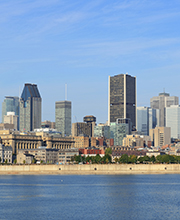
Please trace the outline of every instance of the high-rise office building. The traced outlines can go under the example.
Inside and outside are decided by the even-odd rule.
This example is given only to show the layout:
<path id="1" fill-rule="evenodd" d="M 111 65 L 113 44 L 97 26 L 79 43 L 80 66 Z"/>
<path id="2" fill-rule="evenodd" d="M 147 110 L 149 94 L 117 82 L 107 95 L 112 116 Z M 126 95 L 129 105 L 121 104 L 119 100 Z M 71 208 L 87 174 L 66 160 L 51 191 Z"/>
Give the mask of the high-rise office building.
<path id="1" fill-rule="evenodd" d="M 171 105 L 171 106 L 166 108 L 166 126 L 171 128 L 171 137 L 175 139 L 180 139 L 180 106 L 178 105 Z"/>
<path id="2" fill-rule="evenodd" d="M 152 129 L 159 125 L 159 109 L 153 109 L 149 107 L 137 107 L 137 130 L 140 134 L 145 135 L 149 135 L 149 129 Z"/>
<path id="3" fill-rule="evenodd" d="M 150 129 L 149 134 L 150 138 L 151 136 L 152 146 L 157 147 L 161 147 L 167 144 L 170 144 L 171 142 L 171 128 L 169 127 L 157 127 L 154 129 Z"/>
<path id="4" fill-rule="evenodd" d="M 20 118 L 19 116 L 20 121 L 19 125 L 20 129 L 20 131 L 32 131 L 37 128 L 40 128 L 41 126 L 41 104 L 42 100 L 40 94 L 38 90 L 37 86 L 38 85 L 26 83 L 28 84 L 25 84 L 21 97 L 20 102 Z"/>
<path id="5" fill-rule="evenodd" d="M 71 134 L 71 102 L 69 101 L 57 101 L 55 104 L 55 127 L 57 130 L 57 131 L 61 132 L 63 137 L 72 135 Z"/>
<path id="6" fill-rule="evenodd" d="M 7 112 L 15 112 L 15 115 L 19 117 L 19 97 L 10 96 L 6 96 L 2 104 L 2 121 L 4 124 L 4 116 L 7 115 Z M 17 127 L 19 127 L 18 125 L 17 123 Z"/>
<path id="7" fill-rule="evenodd" d="M 148 135 L 149 133 L 149 108 L 147 107 L 137 107 L 137 131 L 144 135 Z"/>
<path id="8" fill-rule="evenodd" d="M 84 122 L 77 122 L 72 124 L 72 135 L 73 137 L 76 136 L 82 135 L 86 137 L 94 137 L 94 129 L 96 121 L 96 117 L 92 115 L 88 115 L 90 116 L 86 116 L 83 118 Z"/>
<path id="9" fill-rule="evenodd" d="M 127 118 L 131 120 L 132 124 L 132 128 L 136 128 L 136 77 L 131 76 L 127 74 L 120 74 L 113 76 L 109 76 L 109 85 L 108 106 L 108 124 L 110 125 L 111 122 L 116 122 L 117 118 L 122 118 L 126 119 Z"/>
<path id="10" fill-rule="evenodd" d="M 159 96 L 154 97 L 150 99 L 150 102 L 151 108 L 155 109 L 159 109 L 159 126 L 161 127 L 165 127 L 166 125 L 166 118 L 165 109 L 166 107 L 170 107 L 172 105 L 178 105 L 179 103 L 179 98 L 175 96 L 170 96 L 170 94 L 163 92 L 165 93 L 160 93 Z"/>

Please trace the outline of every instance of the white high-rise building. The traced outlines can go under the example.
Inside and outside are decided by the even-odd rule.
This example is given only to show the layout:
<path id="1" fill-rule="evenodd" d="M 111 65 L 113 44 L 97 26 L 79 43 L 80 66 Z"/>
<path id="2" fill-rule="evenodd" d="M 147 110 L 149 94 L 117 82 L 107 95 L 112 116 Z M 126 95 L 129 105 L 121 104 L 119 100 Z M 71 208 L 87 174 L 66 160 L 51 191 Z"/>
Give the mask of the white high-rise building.
<path id="1" fill-rule="evenodd" d="M 180 139 L 180 106 L 178 105 L 171 105 L 171 106 L 166 108 L 166 126 L 171 128 L 171 137 L 175 139 Z"/>
<path id="2" fill-rule="evenodd" d="M 165 127 L 166 125 L 166 114 L 165 109 L 166 107 L 170 107 L 172 105 L 179 105 L 179 98 L 175 96 L 170 96 L 170 94 L 163 92 L 165 93 L 160 93 L 159 96 L 154 97 L 150 99 L 151 108 L 158 109 L 159 109 L 159 126 L 161 127 Z"/>

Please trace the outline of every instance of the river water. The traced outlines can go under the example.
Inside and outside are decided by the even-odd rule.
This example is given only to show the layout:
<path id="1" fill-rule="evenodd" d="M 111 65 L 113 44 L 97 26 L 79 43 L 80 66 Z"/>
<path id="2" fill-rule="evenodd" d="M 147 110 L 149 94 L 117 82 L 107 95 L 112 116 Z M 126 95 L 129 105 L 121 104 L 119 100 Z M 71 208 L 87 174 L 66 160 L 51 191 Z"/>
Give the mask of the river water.
<path id="1" fill-rule="evenodd" d="M 96 219 L 111 220 L 109 219 L 136 220 L 144 220 L 153 219 L 157 220 L 161 219 L 165 220 L 167 219 L 176 220 L 180 218 L 180 175 L 174 175 L 118 175 L 114 176 L 108 175 L 92 175 L 86 176 L 82 175 L 68 175 L 64 176 L 52 175 L 18 175 L 0 176 L 0 219 L 16 220 L 25 219 L 39 220 L 54 219 L 76 219 L 91 220 Z"/>

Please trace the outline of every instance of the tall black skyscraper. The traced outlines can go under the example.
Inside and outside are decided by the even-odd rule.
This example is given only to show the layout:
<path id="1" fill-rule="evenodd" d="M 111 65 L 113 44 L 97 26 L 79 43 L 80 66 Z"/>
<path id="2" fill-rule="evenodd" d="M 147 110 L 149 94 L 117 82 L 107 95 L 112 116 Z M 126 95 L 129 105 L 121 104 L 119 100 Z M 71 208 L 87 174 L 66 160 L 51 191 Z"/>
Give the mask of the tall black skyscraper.
<path id="1" fill-rule="evenodd" d="M 27 84 L 29 83 L 25 84 L 21 97 L 20 102 L 20 125 L 19 127 L 20 131 L 32 131 L 36 128 L 40 128 L 41 126 L 41 97 L 36 84 Z"/>
<path id="2" fill-rule="evenodd" d="M 108 112 L 108 123 L 115 122 L 119 118 L 126 118 L 131 119 L 133 129 L 134 128 L 136 127 L 136 77 L 133 77 L 127 74 L 120 74 L 113 76 L 109 76 L 109 83 Z"/>

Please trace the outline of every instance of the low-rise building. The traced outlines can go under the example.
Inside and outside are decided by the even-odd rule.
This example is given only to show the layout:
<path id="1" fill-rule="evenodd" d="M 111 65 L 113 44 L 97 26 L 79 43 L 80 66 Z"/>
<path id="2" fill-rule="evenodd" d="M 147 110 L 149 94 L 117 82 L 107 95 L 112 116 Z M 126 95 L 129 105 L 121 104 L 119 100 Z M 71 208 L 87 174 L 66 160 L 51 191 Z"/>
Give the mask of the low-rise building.
<path id="1" fill-rule="evenodd" d="M 79 155 L 79 150 L 76 148 L 73 148 L 69 149 L 63 149 L 58 151 L 58 163 L 61 164 L 66 164 L 71 162 L 71 158 L 75 155 L 79 156 L 77 155 Z"/>
<path id="2" fill-rule="evenodd" d="M 4 146 L 3 144 L 0 144 L 0 154 L 1 162 L 4 163 L 2 162 L 12 163 L 12 147 L 8 146 Z"/>
<path id="3" fill-rule="evenodd" d="M 30 154 L 27 152 L 21 151 L 23 152 L 19 152 L 17 156 L 17 164 L 31 164 L 34 158 L 34 155 Z"/>
<path id="4" fill-rule="evenodd" d="M 95 147 L 90 147 L 83 149 L 79 149 L 79 154 L 81 154 L 81 155 L 86 157 L 89 156 L 96 156 L 98 153 L 102 158 L 105 154 L 105 150 L 104 149 L 100 149 Z"/>
<path id="5" fill-rule="evenodd" d="M 23 162 L 22 155 L 23 153 L 26 157 L 26 153 L 29 156 L 30 155 L 34 156 L 35 160 L 38 161 L 46 163 L 50 163 L 53 164 L 58 163 L 58 149 L 49 149 L 45 147 L 40 147 L 36 149 L 29 149 L 23 150 L 25 149 L 19 150 L 17 157 L 17 163 L 21 163 Z"/>
<path id="6" fill-rule="evenodd" d="M 149 136 L 143 135 L 139 135 L 135 134 L 137 135 L 131 134 L 133 135 L 127 135 L 123 140 L 123 146 L 130 146 L 128 147 L 133 146 L 133 147 L 137 146 L 142 147 L 148 147 L 146 146 L 150 147 L 151 145 L 151 137 Z"/>

